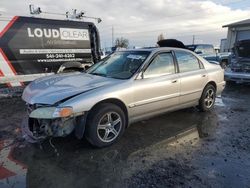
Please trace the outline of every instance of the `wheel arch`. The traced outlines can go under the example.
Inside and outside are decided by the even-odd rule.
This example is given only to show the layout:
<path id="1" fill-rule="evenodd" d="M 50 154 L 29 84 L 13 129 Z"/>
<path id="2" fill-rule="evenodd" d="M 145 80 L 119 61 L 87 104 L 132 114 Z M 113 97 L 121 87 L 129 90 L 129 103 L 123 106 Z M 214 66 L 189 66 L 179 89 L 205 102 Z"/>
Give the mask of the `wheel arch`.
<path id="1" fill-rule="evenodd" d="M 204 89 L 209 85 L 215 86 L 214 87 L 216 92 L 217 90 L 217 85 L 215 81 L 209 81 L 204 88 Z"/>
<path id="2" fill-rule="evenodd" d="M 100 101 L 93 106 L 89 111 L 89 113 L 92 111 L 101 104 L 108 103 L 109 103 L 119 106 L 123 111 L 125 115 L 126 121 L 126 127 L 128 127 L 128 121 L 129 123 L 128 114 L 128 110 L 126 106 L 123 101 L 119 100 L 121 99 L 113 98 L 107 98 L 109 99 L 105 99 L 101 101 Z"/>

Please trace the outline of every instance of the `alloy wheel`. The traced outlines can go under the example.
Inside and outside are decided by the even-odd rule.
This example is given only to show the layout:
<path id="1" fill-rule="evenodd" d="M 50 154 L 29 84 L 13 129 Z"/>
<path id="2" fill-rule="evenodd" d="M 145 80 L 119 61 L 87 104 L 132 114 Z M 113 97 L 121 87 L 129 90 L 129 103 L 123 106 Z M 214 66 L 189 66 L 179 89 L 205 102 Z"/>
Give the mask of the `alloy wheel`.
<path id="1" fill-rule="evenodd" d="M 215 101 L 215 93 L 213 89 L 209 89 L 208 91 L 207 89 L 206 95 L 204 100 L 205 104 L 205 105 L 207 108 L 211 108 L 213 105 Z"/>
<path id="2" fill-rule="evenodd" d="M 115 112 L 109 112 L 105 114 L 104 114 L 100 120 L 97 127 L 97 134 L 100 140 L 104 142 L 111 142 L 117 138 L 121 130 L 122 126 L 122 122 L 121 118 L 119 114 Z"/>

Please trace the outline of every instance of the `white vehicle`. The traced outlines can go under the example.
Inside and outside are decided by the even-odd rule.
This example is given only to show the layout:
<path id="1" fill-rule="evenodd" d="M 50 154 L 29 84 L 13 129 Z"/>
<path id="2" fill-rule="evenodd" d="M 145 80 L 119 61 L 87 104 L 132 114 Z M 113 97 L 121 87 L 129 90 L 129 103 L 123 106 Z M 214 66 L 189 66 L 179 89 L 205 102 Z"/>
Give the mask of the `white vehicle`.
<path id="1" fill-rule="evenodd" d="M 26 83 L 40 77 L 49 75 L 64 71 L 78 70 L 82 71 L 86 66 L 90 66 L 100 60 L 99 47 L 100 49 L 98 31 L 96 27 L 92 22 L 88 22 L 68 20 L 58 20 L 38 18 L 30 17 L 16 16 L 10 19 L 0 19 L 0 88 L 22 86 Z"/>

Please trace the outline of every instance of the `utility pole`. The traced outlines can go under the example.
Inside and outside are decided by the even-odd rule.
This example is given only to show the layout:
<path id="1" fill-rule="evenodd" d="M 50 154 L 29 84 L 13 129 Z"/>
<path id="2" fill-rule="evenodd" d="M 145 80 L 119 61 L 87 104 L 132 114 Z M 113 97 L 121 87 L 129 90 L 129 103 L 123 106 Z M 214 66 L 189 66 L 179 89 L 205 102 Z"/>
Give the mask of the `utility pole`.
<path id="1" fill-rule="evenodd" d="M 112 47 L 114 47 L 114 27 L 112 25 Z"/>
<path id="2" fill-rule="evenodd" d="M 192 43 L 194 46 L 195 42 L 195 35 L 193 35 Z"/>

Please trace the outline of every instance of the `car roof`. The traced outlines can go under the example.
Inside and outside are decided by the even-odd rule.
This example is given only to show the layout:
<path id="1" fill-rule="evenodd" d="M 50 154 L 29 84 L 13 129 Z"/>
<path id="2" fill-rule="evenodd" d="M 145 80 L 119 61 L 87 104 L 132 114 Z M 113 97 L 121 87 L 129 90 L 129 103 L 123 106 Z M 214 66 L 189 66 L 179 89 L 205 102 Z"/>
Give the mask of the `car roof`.
<path id="1" fill-rule="evenodd" d="M 190 44 L 188 45 L 184 45 L 187 46 L 214 46 L 211 44 Z"/>
<path id="2" fill-rule="evenodd" d="M 155 52 L 153 53 L 157 52 L 164 51 L 179 50 L 186 51 L 190 52 L 190 50 L 181 48 L 167 47 L 156 47 L 154 48 L 147 48 L 135 49 L 121 50 L 120 52 L 126 51 L 137 52 L 135 51 L 140 52 L 141 50 L 141 52 L 145 51 L 143 52 Z"/>

